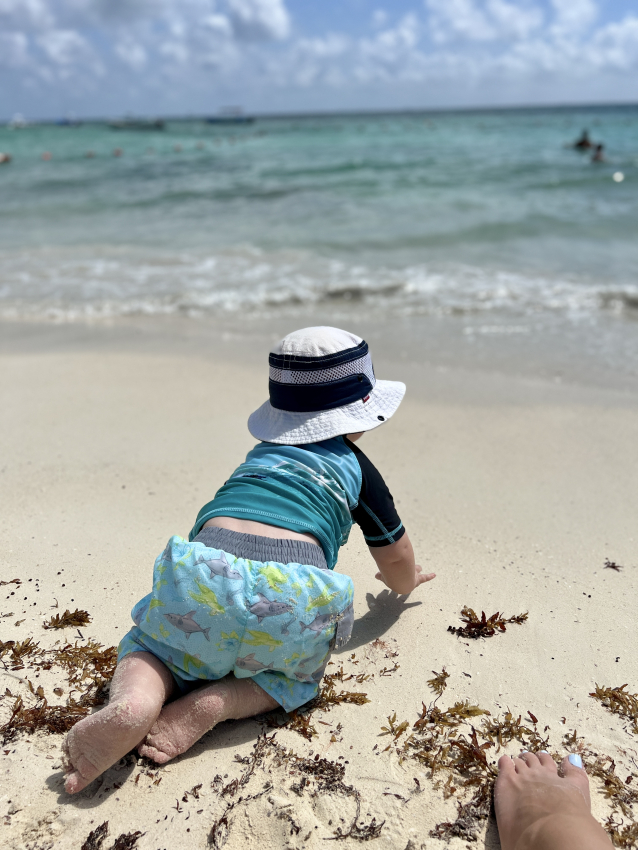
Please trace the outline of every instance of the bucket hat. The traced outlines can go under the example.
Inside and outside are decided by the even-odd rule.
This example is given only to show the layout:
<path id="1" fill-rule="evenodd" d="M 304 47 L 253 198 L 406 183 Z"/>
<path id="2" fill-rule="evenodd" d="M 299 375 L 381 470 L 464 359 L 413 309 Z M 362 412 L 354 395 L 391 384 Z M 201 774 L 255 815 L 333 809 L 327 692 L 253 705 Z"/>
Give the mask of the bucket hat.
<path id="1" fill-rule="evenodd" d="M 300 445 L 322 441 L 341 435 L 372 430 L 387 421 L 397 409 L 406 391 L 405 383 L 376 380 L 368 344 L 358 336 L 340 329 L 322 326 L 302 329 L 287 335 L 269 353 L 270 376 L 269 383 L 270 398 L 249 417 L 248 426 L 250 433 L 259 440 L 279 444 Z"/>

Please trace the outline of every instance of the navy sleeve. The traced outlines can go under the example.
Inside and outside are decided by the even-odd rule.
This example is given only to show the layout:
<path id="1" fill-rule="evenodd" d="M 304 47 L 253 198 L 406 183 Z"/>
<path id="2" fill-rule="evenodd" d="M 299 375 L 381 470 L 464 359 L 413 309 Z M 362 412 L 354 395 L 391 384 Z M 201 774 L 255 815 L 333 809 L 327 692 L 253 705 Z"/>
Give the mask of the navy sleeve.
<path id="1" fill-rule="evenodd" d="M 393 498 L 381 474 L 367 457 L 355 444 L 344 438 L 345 442 L 355 455 L 362 472 L 362 484 L 358 505 L 351 512 L 352 518 L 360 527 L 367 545 L 371 547 L 379 547 L 388 545 L 397 541 L 405 534 L 405 529 L 397 513 Z"/>

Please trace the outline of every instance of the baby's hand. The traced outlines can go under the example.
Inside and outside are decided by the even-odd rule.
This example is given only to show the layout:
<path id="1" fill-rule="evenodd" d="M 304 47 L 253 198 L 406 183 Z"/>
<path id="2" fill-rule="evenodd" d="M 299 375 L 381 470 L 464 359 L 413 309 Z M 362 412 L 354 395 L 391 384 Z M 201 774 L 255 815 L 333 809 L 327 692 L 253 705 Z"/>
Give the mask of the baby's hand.
<path id="1" fill-rule="evenodd" d="M 415 589 L 422 584 L 433 580 L 437 575 L 433 573 L 423 574 L 421 566 L 415 564 L 415 584 L 413 589 Z M 385 580 L 381 572 L 377 572 L 375 576 L 376 579 L 389 586 Z"/>

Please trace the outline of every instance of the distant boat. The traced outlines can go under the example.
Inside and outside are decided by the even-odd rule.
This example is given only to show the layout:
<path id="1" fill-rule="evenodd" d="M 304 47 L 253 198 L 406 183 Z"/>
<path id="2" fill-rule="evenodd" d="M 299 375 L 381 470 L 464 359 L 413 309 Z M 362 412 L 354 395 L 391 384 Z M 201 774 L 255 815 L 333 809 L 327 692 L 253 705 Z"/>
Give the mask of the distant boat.
<path id="1" fill-rule="evenodd" d="M 21 113 L 15 113 L 8 125 L 9 129 L 23 129 L 29 126 L 28 122 Z"/>
<path id="2" fill-rule="evenodd" d="M 241 107 L 227 107 L 220 109 L 218 115 L 206 118 L 206 122 L 210 124 L 249 124 L 254 122 L 255 118 L 251 116 L 244 115 Z"/>
<path id="3" fill-rule="evenodd" d="M 70 116 L 66 116 L 68 117 L 61 118 L 55 121 L 56 126 L 71 127 L 78 127 L 82 126 L 82 122 L 75 118 Z"/>
<path id="4" fill-rule="evenodd" d="M 115 120 L 108 122 L 108 126 L 114 130 L 154 131 L 164 130 L 165 124 L 164 119 L 147 119 L 127 117 L 126 118 Z"/>

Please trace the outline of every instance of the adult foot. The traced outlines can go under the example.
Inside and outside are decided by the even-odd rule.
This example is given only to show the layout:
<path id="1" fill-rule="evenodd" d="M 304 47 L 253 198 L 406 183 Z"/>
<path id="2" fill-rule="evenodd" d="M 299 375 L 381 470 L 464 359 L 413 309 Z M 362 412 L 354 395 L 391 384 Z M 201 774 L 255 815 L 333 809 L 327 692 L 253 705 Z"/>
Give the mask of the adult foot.
<path id="1" fill-rule="evenodd" d="M 122 703 L 110 704 L 98 712 L 82 720 L 72 728 L 62 746 L 66 776 L 65 781 L 65 790 L 71 794 L 78 793 L 130 751 L 144 736 L 157 716 L 157 706 L 151 701 L 145 699 L 137 700 L 132 698 Z"/>
<path id="2" fill-rule="evenodd" d="M 513 760 L 504 755 L 499 761 L 499 774 L 495 786 L 494 802 L 502 850 L 600 850 L 607 850 L 612 846 L 603 829 L 591 815 L 590 806 L 589 781 L 578 756 L 572 756 L 562 761 L 560 775 L 550 754 L 541 752 L 537 754 L 525 753 Z"/>

